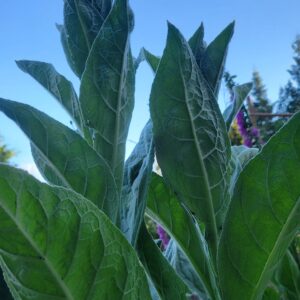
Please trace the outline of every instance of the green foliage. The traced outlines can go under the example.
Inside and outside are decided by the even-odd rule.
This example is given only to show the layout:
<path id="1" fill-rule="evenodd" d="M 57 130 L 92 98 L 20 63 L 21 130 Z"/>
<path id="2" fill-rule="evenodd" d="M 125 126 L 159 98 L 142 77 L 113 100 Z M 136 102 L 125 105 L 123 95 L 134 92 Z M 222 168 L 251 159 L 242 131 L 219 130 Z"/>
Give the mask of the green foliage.
<path id="1" fill-rule="evenodd" d="M 298 182 L 300 166 L 300 114 L 295 115 L 260 151 L 242 146 L 231 147 L 228 135 L 229 128 L 251 88 L 250 83 L 236 86 L 232 93 L 232 102 L 222 115 L 216 101 L 223 73 L 229 44 L 235 25 L 230 23 L 209 45 L 204 40 L 204 25 L 200 25 L 188 42 L 174 25 L 169 24 L 167 43 L 162 56 L 158 57 L 143 49 L 135 60 L 130 51 L 130 34 L 133 29 L 133 14 L 126 0 L 72 0 L 64 2 L 64 24 L 58 27 L 68 63 L 80 80 L 80 92 L 78 96 L 71 82 L 48 63 L 22 60 L 17 62 L 18 66 L 48 90 L 69 114 L 77 128 L 72 130 L 31 106 L 0 98 L 0 110 L 17 124 L 30 140 L 33 158 L 48 184 L 41 183 L 26 173 L 8 166 L 0 165 L 0 263 L 12 296 L 16 299 L 167 299 L 244 300 L 265 299 L 297 299 L 299 295 L 299 240 L 294 238 L 300 230 L 300 187 Z M 135 72 L 143 60 L 148 62 L 155 76 L 150 97 L 151 118 L 145 125 L 139 141 L 126 161 L 125 146 L 134 103 Z M 162 252 L 146 227 L 144 215 L 165 228 L 171 239 L 166 250 Z M 152 173 L 155 153 L 163 176 Z M 255 92 L 264 96 L 262 87 L 257 84 Z M 229 75 L 228 84 L 233 83 Z"/>
<path id="2" fill-rule="evenodd" d="M 0 143 L 0 162 L 5 163 L 9 161 L 14 155 L 14 152 L 12 150 L 8 149 L 7 145 L 3 144 L 4 143 Z"/>
<path id="3" fill-rule="evenodd" d="M 280 112 L 285 112 L 294 113 L 300 110 L 300 36 L 297 36 L 295 41 L 292 45 L 293 50 L 295 55 L 294 58 L 294 63 L 288 71 L 291 76 L 291 78 L 288 82 L 285 87 L 281 88 L 279 98 L 279 103 L 278 107 Z"/>
<path id="4" fill-rule="evenodd" d="M 255 112 L 259 113 L 263 113 L 272 114 L 273 108 L 269 100 L 267 95 L 267 91 L 262 81 L 262 79 L 258 71 L 254 71 L 252 77 L 253 86 L 252 93 L 253 98 L 254 102 L 253 104 L 255 109 Z M 261 116 L 255 117 L 255 116 L 251 118 L 255 121 L 255 123 L 259 130 L 261 142 L 263 143 L 267 142 L 272 135 L 276 132 L 276 122 L 274 122 L 272 116 Z"/>

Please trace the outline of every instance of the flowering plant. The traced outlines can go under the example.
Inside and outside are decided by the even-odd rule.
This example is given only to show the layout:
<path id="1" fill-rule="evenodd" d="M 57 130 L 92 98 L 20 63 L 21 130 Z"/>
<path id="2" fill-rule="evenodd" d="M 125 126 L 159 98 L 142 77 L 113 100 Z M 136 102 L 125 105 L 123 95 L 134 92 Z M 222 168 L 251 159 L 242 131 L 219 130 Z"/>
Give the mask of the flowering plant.
<path id="1" fill-rule="evenodd" d="M 70 81 L 56 71 L 51 64 L 34 61 L 18 61 L 18 66 L 41 84 L 58 100 L 71 116 L 78 129 L 73 130 L 31 106 L 5 99 L 0 99 L 0 110 L 17 123 L 30 140 L 33 157 L 41 173 L 49 184 L 41 183 L 25 172 L 6 165 L 0 165 L 0 262 L 6 282 L 14 299 L 231 299 L 258 299 L 281 293 L 299 296 L 299 286 L 285 283 L 282 274 L 296 264 L 290 244 L 299 229 L 300 201 L 300 114 L 295 115 L 261 150 L 230 146 L 227 130 L 251 88 L 249 84 L 235 87 L 234 100 L 222 115 L 216 101 L 229 44 L 235 24 L 231 24 L 207 46 L 203 39 L 204 29 L 202 24 L 188 42 L 174 25 L 169 24 L 167 43 L 161 59 L 143 49 L 137 59 L 133 57 L 130 47 L 130 34 L 133 29 L 133 15 L 127 0 L 70 0 L 64 2 L 64 24 L 58 27 L 68 63 L 80 80 L 80 90 L 78 95 Z M 151 120 L 146 124 L 139 141 L 129 158 L 125 161 L 125 145 L 133 108 L 135 73 L 139 63 L 144 60 L 148 61 L 155 73 L 150 99 Z M 159 249 L 147 230 L 144 221 L 145 214 L 161 225 L 171 238 L 164 252 Z M 152 173 L 155 152 L 163 176 Z M 296 279 L 297 272 L 293 270 L 286 275 Z"/>

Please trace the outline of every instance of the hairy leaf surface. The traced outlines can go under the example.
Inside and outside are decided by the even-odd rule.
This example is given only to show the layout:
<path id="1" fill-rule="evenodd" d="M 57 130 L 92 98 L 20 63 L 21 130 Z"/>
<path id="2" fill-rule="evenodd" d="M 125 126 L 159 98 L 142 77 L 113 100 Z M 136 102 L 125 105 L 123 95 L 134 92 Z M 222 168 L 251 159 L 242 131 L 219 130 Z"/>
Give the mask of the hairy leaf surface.
<path id="1" fill-rule="evenodd" d="M 201 61 L 206 48 L 206 44 L 204 41 L 204 26 L 202 22 L 201 24 L 194 34 L 193 35 L 189 40 L 189 45 L 195 57 L 196 61 L 199 66 L 201 66 Z"/>
<path id="2" fill-rule="evenodd" d="M 214 93 L 217 97 L 221 83 L 227 55 L 229 43 L 233 35 L 234 29 L 234 22 L 226 27 L 207 47 L 204 53 L 200 63 L 200 67 L 203 72 L 204 77 L 205 77 Z"/>
<path id="3" fill-rule="evenodd" d="M 91 299 L 150 299 L 146 276 L 134 251 L 119 231 L 99 209 L 89 201 L 73 191 L 58 187 L 51 187 L 36 180 L 23 171 L 2 165 L 0 169 L 0 243 L 1 265 L 5 272 L 9 284 L 21 299 L 39 299 L 43 300 L 64 299 L 74 300 Z M 11 239 L 6 238 L 8 233 L 14 238 Z"/>
<path id="4" fill-rule="evenodd" d="M 223 230 L 219 249 L 218 268 L 223 296 L 224 300 L 247 299 L 260 299 L 274 271 L 300 227 L 300 187 L 299 183 L 300 171 L 300 114 L 297 114 L 281 129 L 247 165 L 239 176 Z"/>
<path id="5" fill-rule="evenodd" d="M 252 83 L 247 83 L 242 85 L 236 86 L 233 89 L 233 95 L 234 95 L 232 103 L 227 107 L 223 113 L 223 117 L 224 117 L 227 129 L 229 131 L 230 127 L 236 116 L 240 110 L 245 100 L 250 92 L 252 88 Z"/>
<path id="6" fill-rule="evenodd" d="M 0 110 L 3 112 L 17 124 L 27 136 L 38 151 L 38 153 L 45 161 L 45 168 L 49 168 L 65 186 L 73 189 L 95 203 L 98 207 L 102 209 L 115 221 L 118 213 L 119 198 L 116 191 L 116 186 L 110 168 L 105 162 L 87 143 L 80 135 L 62 124 L 30 106 L 12 101 L 1 99 L 0 106 Z M 53 177 L 47 177 L 47 169 L 41 172 L 51 181 Z M 57 184 L 57 182 L 52 183 Z"/>
<path id="7" fill-rule="evenodd" d="M 238 145 L 240 146 L 232 146 L 231 149 L 231 169 L 230 190 L 230 195 L 232 196 L 236 182 L 240 174 L 246 165 L 250 160 L 256 156 L 259 151 L 257 148 L 250 148 L 243 145 Z"/>
<path id="8" fill-rule="evenodd" d="M 52 64 L 37 61 L 21 60 L 16 62 L 19 68 L 26 73 L 30 75 L 46 89 L 66 110 L 70 115 L 75 122 L 79 130 L 82 131 L 83 127 L 82 120 L 82 115 L 80 109 L 79 101 L 75 90 L 71 82 L 62 75 L 58 73 L 55 69 Z"/>
<path id="9" fill-rule="evenodd" d="M 153 125 L 153 130 L 156 148 L 157 159 L 164 176 L 174 189 L 178 196 L 206 227 L 206 238 L 216 253 L 217 234 L 216 223 L 221 225 L 224 215 L 225 203 L 228 198 L 228 166 L 230 158 L 230 149 L 225 124 L 214 96 L 202 74 L 187 43 L 178 31 L 173 25 L 169 25 L 167 45 L 160 63 L 152 88 L 150 100 L 150 108 Z"/>
<path id="10" fill-rule="evenodd" d="M 93 131 L 94 147 L 99 154 L 105 159 L 112 170 L 116 180 L 118 190 L 121 189 L 123 174 L 125 151 L 125 146 L 134 103 L 134 80 L 135 72 L 129 42 L 129 37 L 130 29 L 128 1 L 122 0 L 116 0 L 111 12 L 101 28 L 95 40 L 86 64 L 86 68 L 83 75 L 80 90 L 80 101 L 84 118 L 87 124 Z"/>
<path id="11" fill-rule="evenodd" d="M 94 41 L 105 19 L 109 13 L 112 5 L 112 0 L 69 0 L 64 2 L 64 26 L 60 29 L 61 33 L 62 43 L 69 63 L 76 75 L 81 76 L 85 69 L 85 64 Z"/>
<path id="12" fill-rule="evenodd" d="M 215 275 L 213 269 L 210 255 L 207 246 L 207 244 L 199 228 L 197 223 L 190 214 L 180 203 L 176 196 L 164 182 L 162 177 L 154 173 L 153 172 L 150 186 L 149 187 L 147 203 L 147 214 L 157 222 L 162 225 L 171 237 L 174 238 L 181 249 L 190 261 L 194 269 L 203 282 L 203 283 L 208 294 L 212 296 L 216 291 Z"/>
<path id="13" fill-rule="evenodd" d="M 137 240 L 140 227 L 144 219 L 144 214 L 146 206 L 149 181 L 151 176 L 154 159 L 154 151 L 152 133 L 152 125 L 151 121 L 148 121 L 141 134 L 140 139 L 125 164 L 124 173 L 124 181 L 122 191 L 121 214 L 121 230 L 132 245 L 135 245 Z"/>
<path id="14" fill-rule="evenodd" d="M 194 269 L 186 255 L 182 251 L 178 246 L 174 239 L 171 239 L 169 242 L 164 254 L 166 258 L 174 269 L 178 275 L 185 283 L 189 288 L 193 295 L 196 295 L 201 297 L 200 299 L 206 300 L 209 299 L 202 282 L 196 271 Z"/>
<path id="15" fill-rule="evenodd" d="M 189 290 L 183 281 L 179 278 L 174 270 L 163 255 L 161 251 L 155 243 L 152 238 L 148 232 L 144 223 L 143 223 L 141 227 L 140 233 L 138 239 L 137 248 L 140 259 L 143 264 L 145 269 L 147 273 L 154 285 L 159 295 L 162 300 L 176 299 L 181 300 L 187 300 L 186 296 L 189 294 Z"/>
<path id="16" fill-rule="evenodd" d="M 159 63 L 160 61 L 160 57 L 154 55 L 144 48 L 142 48 L 139 54 L 139 59 L 140 61 L 144 60 L 148 63 L 152 70 L 154 74 L 155 74 L 158 68 Z"/>

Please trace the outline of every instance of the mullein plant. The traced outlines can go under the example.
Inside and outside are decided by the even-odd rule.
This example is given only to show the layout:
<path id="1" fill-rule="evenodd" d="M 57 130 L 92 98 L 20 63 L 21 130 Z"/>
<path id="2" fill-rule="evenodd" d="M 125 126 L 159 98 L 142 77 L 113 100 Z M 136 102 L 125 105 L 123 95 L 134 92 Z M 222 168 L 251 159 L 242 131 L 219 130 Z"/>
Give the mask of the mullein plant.
<path id="1" fill-rule="evenodd" d="M 71 116 L 78 129 L 72 130 L 31 106 L 1 98 L 0 110 L 17 124 L 30 140 L 33 156 L 40 171 L 49 184 L 41 183 L 24 171 L 5 165 L 0 165 L 0 264 L 11 293 L 15 299 L 191 299 L 275 299 L 288 294 L 291 300 L 299 298 L 299 270 L 288 247 L 299 230 L 300 200 L 300 115 L 296 114 L 260 151 L 243 146 L 231 147 L 228 136 L 230 126 L 251 88 L 251 84 L 236 86 L 234 90 L 234 100 L 222 115 L 217 103 L 217 98 L 229 43 L 234 29 L 233 22 L 208 45 L 203 41 L 204 29 L 202 23 L 188 42 L 175 26 L 169 23 L 167 42 L 162 57 L 155 56 L 143 49 L 136 60 L 130 51 L 130 34 L 133 29 L 133 14 L 126 0 L 105 1 L 70 0 L 64 2 L 64 24 L 58 27 L 68 63 L 80 80 L 80 89 L 78 94 L 69 80 L 57 72 L 51 64 L 34 61 L 17 61 L 18 66 L 35 79 L 57 99 Z M 136 68 L 143 59 L 149 63 L 155 74 L 150 97 L 151 119 L 144 126 L 139 142 L 125 162 L 125 145 L 134 103 L 134 85 Z M 144 221 L 145 213 L 163 227 L 171 238 L 165 251 L 161 251 L 147 230 Z M 154 152 L 163 175 L 153 173 Z"/>

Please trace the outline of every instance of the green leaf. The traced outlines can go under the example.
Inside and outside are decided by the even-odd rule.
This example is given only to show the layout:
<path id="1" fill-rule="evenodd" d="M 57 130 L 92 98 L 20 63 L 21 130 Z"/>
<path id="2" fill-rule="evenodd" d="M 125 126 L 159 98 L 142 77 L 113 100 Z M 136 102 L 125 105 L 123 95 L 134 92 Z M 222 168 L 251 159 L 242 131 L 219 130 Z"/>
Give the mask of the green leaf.
<path id="1" fill-rule="evenodd" d="M 148 63 L 152 70 L 154 74 L 155 74 L 158 68 L 160 61 L 160 57 L 154 55 L 148 51 L 144 48 L 142 48 L 139 54 L 139 59 L 140 61 L 144 60 Z"/>
<path id="2" fill-rule="evenodd" d="M 125 164 L 124 173 L 124 179 L 122 191 L 121 214 L 121 230 L 131 244 L 135 246 L 140 227 L 144 219 L 144 214 L 146 206 L 147 196 L 149 181 L 151 176 L 154 159 L 154 151 L 152 133 L 152 125 L 151 121 L 148 121 L 141 134 L 140 139 Z"/>
<path id="3" fill-rule="evenodd" d="M 168 246 L 164 253 L 165 256 L 178 275 L 186 284 L 189 288 L 193 295 L 199 295 L 200 299 L 207 300 L 209 296 L 206 292 L 202 282 L 198 275 L 195 271 L 189 260 L 185 254 L 180 249 L 176 243 L 172 238 L 168 244 Z"/>
<path id="4" fill-rule="evenodd" d="M 300 171 L 300 114 L 297 114 L 266 144 L 256 157 L 251 160 L 240 174 L 235 188 L 234 193 L 224 226 L 219 247 L 218 268 L 223 297 L 225 300 L 246 299 L 260 299 L 278 263 L 283 256 L 300 227 L 300 187 L 299 183 Z"/>
<path id="5" fill-rule="evenodd" d="M 204 41 L 204 26 L 202 22 L 201 25 L 199 27 L 190 39 L 189 41 L 189 45 L 195 57 L 196 61 L 199 66 L 201 66 L 201 61 L 205 51 L 206 47 L 206 45 Z"/>
<path id="6" fill-rule="evenodd" d="M 263 295 L 262 300 L 282 300 L 280 296 L 280 294 L 278 290 L 277 291 L 276 287 L 272 286 L 268 286 L 265 291 Z"/>
<path id="7" fill-rule="evenodd" d="M 53 167 L 51 162 L 47 159 L 45 159 L 45 155 L 36 147 L 34 143 L 30 142 L 31 153 L 36 166 L 43 178 L 49 183 L 53 185 L 56 185 L 69 188 L 70 187 L 69 185 L 60 175 Z"/>
<path id="8" fill-rule="evenodd" d="M 250 160 L 256 156 L 259 151 L 257 148 L 250 148 L 243 145 L 238 145 L 240 146 L 232 146 L 231 149 L 231 164 L 232 172 L 231 170 L 230 189 L 230 195 L 232 196 L 236 182 L 240 174 L 246 165 Z"/>
<path id="9" fill-rule="evenodd" d="M 21 60 L 16 62 L 19 68 L 26 73 L 30 75 L 46 89 L 67 111 L 75 122 L 79 130 L 82 131 L 83 127 L 79 101 L 75 90 L 71 82 L 62 75 L 58 73 L 55 69 L 52 64 L 37 61 Z"/>
<path id="10" fill-rule="evenodd" d="M 214 254 L 216 254 L 217 234 L 216 224 L 222 224 L 224 215 L 224 204 L 228 197 L 228 167 L 230 159 L 230 150 L 228 137 L 224 121 L 215 98 L 202 75 L 197 65 L 193 55 L 187 43 L 176 28 L 170 24 L 166 47 L 153 83 L 150 100 L 150 107 L 157 158 L 165 179 L 169 182 L 181 201 L 196 215 L 199 221 L 205 224 L 207 240 Z"/>
<path id="11" fill-rule="evenodd" d="M 288 250 L 286 254 L 283 258 L 277 270 L 275 275 L 276 281 L 283 292 L 283 299 L 295 300 L 300 299 L 300 271 L 296 261 L 289 251 Z"/>
<path id="12" fill-rule="evenodd" d="M 222 78 L 226 59 L 228 50 L 229 43 L 233 35 L 234 29 L 234 22 L 232 22 L 208 45 L 203 55 L 200 66 L 204 76 L 208 82 L 216 97 L 218 94 Z"/>
<path id="13" fill-rule="evenodd" d="M 159 295 L 162 300 L 176 299 L 181 300 L 179 299 L 186 300 L 186 296 L 189 294 L 189 290 L 182 280 L 178 277 L 174 270 L 163 255 L 161 251 L 155 243 L 152 238 L 148 232 L 144 223 L 142 224 L 137 244 L 137 248 L 140 259 L 143 264 L 145 269 L 147 273 L 154 285 Z"/>
<path id="14" fill-rule="evenodd" d="M 177 243 L 180 248 L 185 254 L 189 260 L 192 266 L 202 281 L 207 294 L 213 297 L 214 294 L 218 294 L 215 279 L 215 274 L 212 265 L 212 261 L 207 246 L 207 244 L 196 222 L 188 211 L 182 207 L 175 194 L 165 184 L 162 177 L 154 173 L 153 173 L 148 193 L 147 206 L 147 214 L 158 223 L 162 225 L 167 232 Z"/>
<path id="15" fill-rule="evenodd" d="M 73 189 L 93 202 L 110 216 L 113 221 L 117 219 L 119 201 L 113 176 L 110 169 L 105 162 L 86 142 L 81 136 L 64 125 L 56 121 L 45 114 L 27 105 L 3 99 L 0 98 L 0 110 L 3 112 L 17 124 L 27 136 L 38 151 L 39 154 L 45 162 L 45 166 L 51 170 L 65 186 Z M 41 173 L 47 176 L 47 170 Z"/>
<path id="16" fill-rule="evenodd" d="M 205 48 L 206 48 L 205 43 L 203 40 L 204 34 L 204 27 L 202 22 L 201 25 L 190 39 L 189 41 L 189 45 L 192 51 L 193 52 L 197 62 L 200 67 L 200 61 L 204 52 Z M 138 61 L 146 60 L 149 65 L 155 74 L 157 70 L 160 62 L 161 57 L 155 55 L 150 52 L 144 48 L 142 48 L 139 54 Z"/>
<path id="17" fill-rule="evenodd" d="M 103 23 L 110 11 L 112 3 L 111 0 L 69 0 L 64 2 L 64 26 L 60 28 L 63 47 L 71 68 L 78 77 L 80 77 L 84 71 L 86 62 L 93 43 Z"/>
<path id="18" fill-rule="evenodd" d="M 227 130 L 229 130 L 231 125 L 242 106 L 245 100 L 250 92 L 252 88 L 252 83 L 247 83 L 242 85 L 236 86 L 233 89 L 233 93 L 234 95 L 233 100 L 229 106 L 224 110 L 223 115 L 226 124 Z"/>
<path id="19" fill-rule="evenodd" d="M 80 195 L 64 188 L 48 186 L 39 182 L 25 172 L 11 167 L 2 165 L 0 169 L 0 244 L 1 266 L 5 271 L 10 286 L 14 288 L 20 299 L 75 299 L 150 299 L 146 276 L 134 251 L 119 231 L 95 205 Z"/>
<path id="20" fill-rule="evenodd" d="M 86 68 L 82 78 L 80 90 L 80 101 L 85 121 L 94 133 L 94 147 L 99 154 L 103 157 L 111 168 L 115 177 L 118 189 L 120 192 L 122 184 L 126 141 L 134 103 L 134 92 L 135 72 L 129 42 L 129 34 L 130 32 L 128 16 L 128 5 L 126 0 L 116 0 L 111 12 L 101 28 L 95 40 L 86 64 Z"/>

